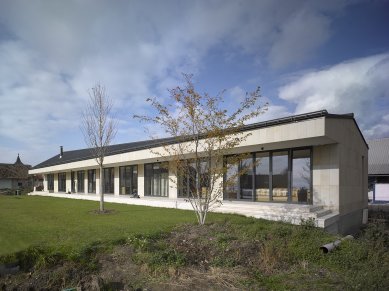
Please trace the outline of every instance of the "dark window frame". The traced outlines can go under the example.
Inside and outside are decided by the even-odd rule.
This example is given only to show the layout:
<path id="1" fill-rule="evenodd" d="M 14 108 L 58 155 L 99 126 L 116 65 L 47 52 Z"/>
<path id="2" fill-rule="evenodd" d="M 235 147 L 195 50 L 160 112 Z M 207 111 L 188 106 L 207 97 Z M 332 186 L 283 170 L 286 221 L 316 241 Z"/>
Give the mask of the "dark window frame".
<path id="1" fill-rule="evenodd" d="M 104 189 L 103 193 L 108 194 L 114 194 L 114 180 L 115 176 L 114 171 L 114 167 L 109 167 L 107 168 L 103 168 L 103 191 Z"/>
<path id="2" fill-rule="evenodd" d="M 58 192 L 66 192 L 66 172 L 61 172 L 59 173 L 58 174 Z"/>
<path id="3" fill-rule="evenodd" d="M 50 192 L 54 192 L 54 174 L 47 174 L 46 178 L 47 180 L 47 190 Z"/>
<path id="4" fill-rule="evenodd" d="M 190 172 L 187 169 L 186 173 L 177 173 L 177 197 L 180 198 L 188 198 L 190 194 L 190 189 L 192 181 L 194 181 L 194 183 L 197 183 L 196 178 L 197 177 L 193 178 L 193 176 L 187 175 Z M 207 180 L 203 178 L 200 179 L 200 184 L 201 182 L 204 184 L 199 186 L 204 187 L 209 187 L 211 178 L 211 174 L 209 170 L 211 166 L 211 160 L 208 158 L 202 158 L 201 160 L 200 158 L 200 163 L 208 163 L 207 168 L 207 172 L 209 173 L 200 173 L 200 175 L 206 175 L 208 176 L 208 180 Z M 181 163 L 185 163 L 185 167 L 189 167 L 190 164 L 194 163 L 194 159 L 187 159 L 189 160 L 181 161 Z M 197 171 L 196 174 L 197 176 Z"/>
<path id="5" fill-rule="evenodd" d="M 77 192 L 80 193 L 84 193 L 85 189 L 85 172 L 83 169 L 82 171 L 78 171 L 76 172 L 77 184 Z"/>
<path id="6" fill-rule="evenodd" d="M 313 204 L 313 150 L 314 150 L 312 146 L 304 146 L 306 147 L 301 147 L 281 149 L 266 151 L 259 151 L 247 153 L 253 156 L 253 184 L 252 188 L 253 190 L 252 201 L 259 202 L 281 203 L 296 204 Z M 307 198 L 307 202 L 292 202 L 292 187 L 293 171 L 292 167 L 293 159 L 293 151 L 297 150 L 309 150 L 310 152 L 309 158 L 310 158 L 310 183 L 309 195 Z M 287 152 L 288 162 L 288 167 L 287 176 L 288 182 L 287 189 L 287 201 L 275 201 L 273 198 L 273 154 L 279 152 Z M 255 174 L 256 169 L 255 165 L 256 153 L 268 153 L 269 161 L 269 201 L 257 201 L 255 191 L 256 187 Z M 223 179 L 223 200 L 240 201 L 251 201 L 248 199 L 240 199 L 241 193 L 240 177 L 238 180 L 238 197 L 235 199 L 227 197 L 226 188 L 225 189 L 226 174 L 224 174 Z M 226 165 L 228 157 L 233 156 L 233 154 L 231 155 L 224 156 L 224 164 Z M 241 160 L 239 163 L 239 167 L 238 171 L 240 171 Z"/>
<path id="7" fill-rule="evenodd" d="M 96 193 L 96 173 L 97 173 L 96 169 L 91 169 L 87 171 L 87 176 L 88 186 L 87 184 L 88 189 L 88 193 Z"/>
<path id="8" fill-rule="evenodd" d="M 169 177 L 168 162 L 158 162 L 154 163 L 150 163 L 144 164 L 144 196 L 153 197 L 169 197 Z M 157 183 L 159 183 L 158 188 L 153 183 L 158 179 Z M 166 180 L 166 189 L 163 190 L 163 185 L 165 185 L 164 180 Z M 157 171 L 155 168 L 157 164 L 159 166 Z M 167 167 L 162 166 L 160 165 L 167 164 Z M 162 177 L 167 174 L 167 178 Z M 146 168 L 151 167 L 151 170 Z M 166 193 L 166 196 L 161 194 Z M 150 185 L 147 184 L 150 183 Z M 158 192 L 155 191 L 158 190 Z"/>
<path id="9" fill-rule="evenodd" d="M 125 165 L 127 166 L 123 166 L 119 167 L 119 188 L 120 186 L 119 193 L 121 195 L 138 195 L 138 165 Z M 123 192 L 123 188 L 124 186 L 124 190 Z"/>

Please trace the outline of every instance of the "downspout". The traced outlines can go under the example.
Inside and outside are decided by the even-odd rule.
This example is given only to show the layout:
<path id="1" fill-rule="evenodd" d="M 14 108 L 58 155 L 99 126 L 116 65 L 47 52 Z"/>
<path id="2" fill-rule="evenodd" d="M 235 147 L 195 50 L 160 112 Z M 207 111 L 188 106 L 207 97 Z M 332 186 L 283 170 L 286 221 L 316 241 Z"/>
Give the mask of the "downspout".
<path id="1" fill-rule="evenodd" d="M 330 243 L 324 245 L 320 247 L 320 250 L 322 250 L 324 254 L 331 252 L 333 250 L 340 245 L 341 242 L 345 240 L 350 240 L 354 239 L 354 237 L 350 235 L 348 235 L 340 239 Z"/>

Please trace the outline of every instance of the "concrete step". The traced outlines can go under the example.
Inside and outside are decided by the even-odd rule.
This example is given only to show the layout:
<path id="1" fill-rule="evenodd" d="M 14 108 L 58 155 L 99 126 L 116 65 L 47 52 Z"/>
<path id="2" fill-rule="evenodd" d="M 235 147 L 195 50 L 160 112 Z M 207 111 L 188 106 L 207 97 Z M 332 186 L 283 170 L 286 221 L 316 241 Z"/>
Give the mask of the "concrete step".
<path id="1" fill-rule="evenodd" d="M 337 222 L 339 218 L 339 213 L 337 212 L 332 212 L 328 214 L 318 218 L 317 221 L 318 227 L 326 228 L 333 224 Z"/>
<path id="2" fill-rule="evenodd" d="M 317 218 L 319 218 L 327 215 L 332 213 L 332 211 L 328 209 L 323 209 L 321 210 L 320 210 L 316 212 L 315 211 L 316 217 Z"/>

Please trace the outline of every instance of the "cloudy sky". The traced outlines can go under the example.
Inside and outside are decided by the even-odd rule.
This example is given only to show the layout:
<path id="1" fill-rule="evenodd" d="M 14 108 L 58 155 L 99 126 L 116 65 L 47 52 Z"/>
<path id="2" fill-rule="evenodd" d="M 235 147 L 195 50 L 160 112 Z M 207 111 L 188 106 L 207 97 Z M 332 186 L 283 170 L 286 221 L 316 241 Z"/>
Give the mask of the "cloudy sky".
<path id="1" fill-rule="evenodd" d="M 81 112 L 88 97 L 88 90 L 98 82 L 104 85 L 110 97 L 114 99 L 119 128 L 115 143 L 128 142 L 147 139 L 138 121 L 132 119 L 132 114 L 147 113 L 146 98 L 154 96 L 167 98 L 167 89 L 181 84 L 181 73 L 193 73 L 199 91 L 214 94 L 226 88 L 225 103 L 232 107 L 242 94 L 261 86 L 263 98 L 270 103 L 269 110 L 260 120 L 325 109 L 332 113 L 355 113 L 357 121 L 366 138 L 389 137 L 389 1 L 311 1 L 297 0 L 289 1 L 261 0 L 155 1 L 37 0 L 0 0 L 0 162 L 14 162 L 19 152 L 23 162 L 34 165 L 58 153 L 60 144 L 67 150 L 85 148 L 85 143 L 79 128 Z"/>

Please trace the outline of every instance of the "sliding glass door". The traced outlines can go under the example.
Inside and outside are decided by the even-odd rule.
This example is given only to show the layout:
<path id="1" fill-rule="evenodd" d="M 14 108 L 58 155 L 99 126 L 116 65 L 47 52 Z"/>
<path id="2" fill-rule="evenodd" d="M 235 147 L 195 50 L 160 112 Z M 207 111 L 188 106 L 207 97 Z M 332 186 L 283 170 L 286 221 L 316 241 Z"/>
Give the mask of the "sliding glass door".
<path id="1" fill-rule="evenodd" d="M 168 163 L 154 163 L 150 164 L 145 164 L 145 196 L 153 196 L 168 197 Z"/>
<path id="2" fill-rule="evenodd" d="M 137 165 L 133 165 L 129 166 L 119 167 L 120 177 L 120 194 L 125 195 L 137 195 L 138 193 L 138 169 Z"/>

